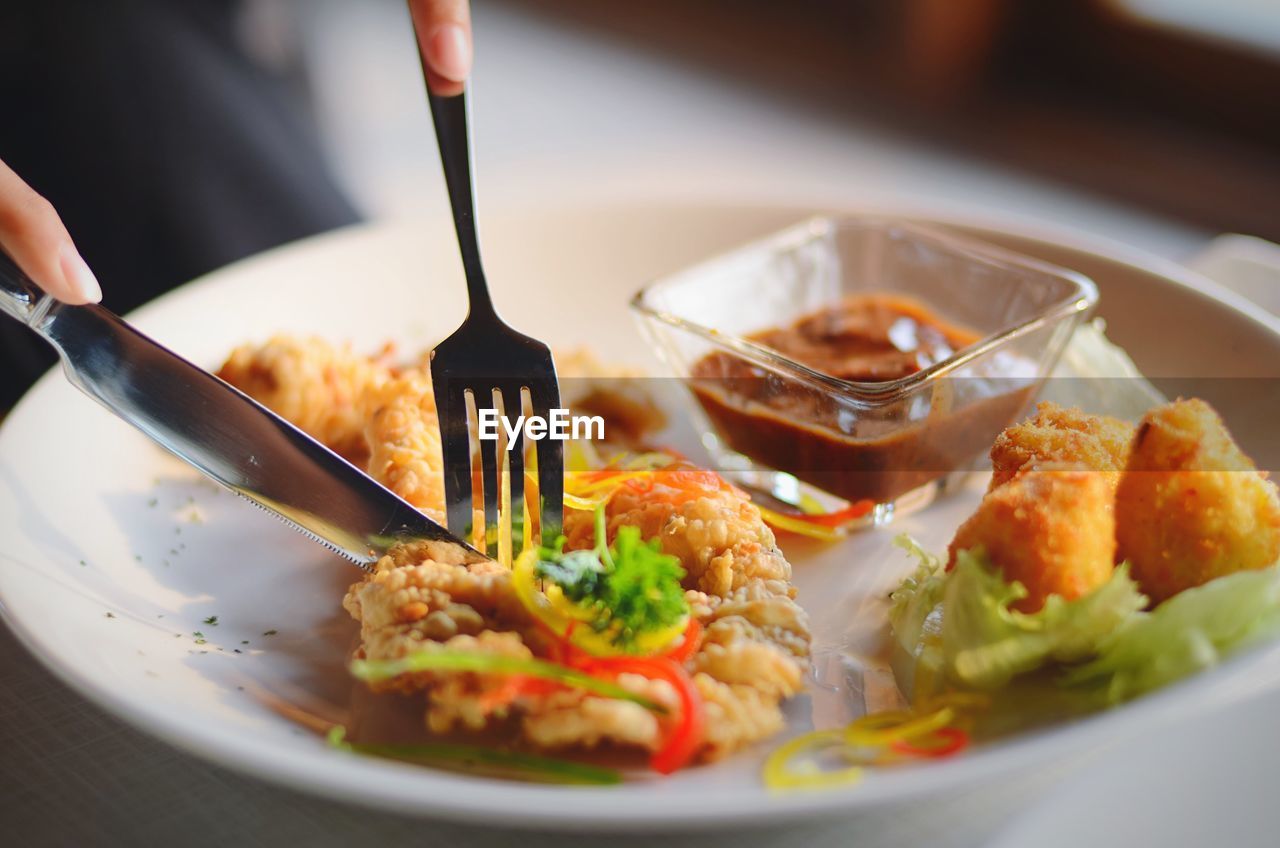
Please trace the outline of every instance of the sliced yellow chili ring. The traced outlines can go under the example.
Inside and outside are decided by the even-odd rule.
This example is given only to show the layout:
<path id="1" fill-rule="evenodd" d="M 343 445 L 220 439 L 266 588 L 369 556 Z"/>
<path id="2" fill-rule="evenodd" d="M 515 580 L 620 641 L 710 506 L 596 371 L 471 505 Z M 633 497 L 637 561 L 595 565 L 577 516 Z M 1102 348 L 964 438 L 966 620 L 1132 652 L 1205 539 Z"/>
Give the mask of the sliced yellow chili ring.
<path id="1" fill-rule="evenodd" d="M 512 586 L 522 604 L 540 621 L 556 634 L 563 634 L 571 622 L 561 614 L 538 588 L 536 581 L 535 569 L 538 562 L 538 551 L 533 548 L 527 548 L 517 557 L 512 568 Z"/>
<path id="2" fill-rule="evenodd" d="M 607 501 L 607 498 L 587 498 L 566 492 L 563 496 L 564 505 L 569 508 L 584 511 L 593 511 L 598 505 Z"/>
<path id="3" fill-rule="evenodd" d="M 882 747 L 898 741 L 904 741 L 926 736 L 950 724 L 955 718 L 955 712 L 948 706 L 933 712 L 922 715 L 904 711 L 877 713 L 861 717 L 847 726 L 844 732 L 846 740 L 853 745 L 873 747 Z"/>
<path id="4" fill-rule="evenodd" d="M 771 753 L 763 766 L 763 778 L 767 788 L 777 791 L 830 788 L 855 783 L 863 777 L 863 768 L 859 765 L 827 770 L 818 768 L 815 764 L 807 760 L 798 765 L 792 761 L 820 752 L 827 747 L 844 753 L 846 746 L 843 730 L 812 731 L 785 743 Z"/>
<path id="5" fill-rule="evenodd" d="M 816 524 L 801 518 L 788 516 L 761 506 L 759 510 L 764 520 L 773 528 L 826 542 L 834 542 L 839 541 L 845 537 L 845 533 L 837 529 Z"/>
<path id="6" fill-rule="evenodd" d="M 806 492 L 802 492 L 797 505 L 802 512 L 809 515 L 817 515 L 825 513 L 828 510 L 814 496 Z"/>

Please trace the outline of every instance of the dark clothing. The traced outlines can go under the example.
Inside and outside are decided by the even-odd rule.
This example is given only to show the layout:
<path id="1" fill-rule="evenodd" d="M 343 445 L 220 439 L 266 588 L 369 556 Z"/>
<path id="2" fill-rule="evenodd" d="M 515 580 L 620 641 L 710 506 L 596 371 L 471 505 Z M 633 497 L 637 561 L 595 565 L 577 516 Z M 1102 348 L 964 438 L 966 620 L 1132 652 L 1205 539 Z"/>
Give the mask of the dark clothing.
<path id="1" fill-rule="evenodd" d="M 232 261 L 279 244 L 356 221 L 357 213 L 331 176 L 292 81 L 255 64 L 236 40 L 237 3 L 229 0 L 5 0 L 0 13 L 0 158 L 54 204 L 105 291 L 104 305 L 123 313 L 183 282 Z M 1 322 L 0 404 L 11 402 L 52 359 L 16 322 Z"/>

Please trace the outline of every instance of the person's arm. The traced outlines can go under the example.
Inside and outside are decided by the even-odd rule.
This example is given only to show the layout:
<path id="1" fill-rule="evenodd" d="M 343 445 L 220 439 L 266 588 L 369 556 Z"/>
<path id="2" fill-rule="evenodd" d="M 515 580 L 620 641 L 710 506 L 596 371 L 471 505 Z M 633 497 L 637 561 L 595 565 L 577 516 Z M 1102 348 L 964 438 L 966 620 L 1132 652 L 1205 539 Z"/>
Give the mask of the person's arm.
<path id="1" fill-rule="evenodd" d="M 80 304 L 100 301 L 101 293 L 97 280 L 80 255 L 56 211 L 50 203 L 31 188 L 0 160 L 0 246 L 33 281 L 56 299 L 72 304 Z"/>
<path id="2" fill-rule="evenodd" d="M 408 0 L 414 26 L 425 62 L 428 88 L 435 94 L 449 96 L 461 93 L 472 66 L 472 44 L 469 5 L 468 0 Z"/>

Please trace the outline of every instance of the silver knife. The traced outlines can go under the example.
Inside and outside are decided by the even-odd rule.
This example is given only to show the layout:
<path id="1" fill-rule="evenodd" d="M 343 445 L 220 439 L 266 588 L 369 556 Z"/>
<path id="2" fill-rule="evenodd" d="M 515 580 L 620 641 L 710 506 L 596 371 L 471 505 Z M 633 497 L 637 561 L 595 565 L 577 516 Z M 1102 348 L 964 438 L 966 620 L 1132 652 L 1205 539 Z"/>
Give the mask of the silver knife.
<path id="1" fill-rule="evenodd" d="M 216 377 L 176 355 L 101 306 L 68 306 L 44 294 L 8 257 L 0 251 L 0 308 L 37 332 L 58 351 L 69 381 L 161 446 L 228 489 L 271 512 L 307 536 L 368 570 L 395 542 L 419 539 L 447 541 L 474 550 L 374 480 L 279 416 Z"/>

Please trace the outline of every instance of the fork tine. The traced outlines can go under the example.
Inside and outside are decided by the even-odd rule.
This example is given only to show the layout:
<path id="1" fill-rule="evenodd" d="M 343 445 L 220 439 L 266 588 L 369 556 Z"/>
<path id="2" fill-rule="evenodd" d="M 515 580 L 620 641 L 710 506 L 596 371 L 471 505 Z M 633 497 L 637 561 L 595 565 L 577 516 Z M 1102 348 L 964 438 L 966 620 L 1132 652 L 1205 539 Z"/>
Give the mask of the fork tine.
<path id="1" fill-rule="evenodd" d="M 499 422 L 501 434 L 498 440 L 479 440 L 481 460 L 484 527 L 486 540 L 490 535 L 490 530 L 498 527 L 499 516 L 498 512 L 499 492 L 498 488 L 499 470 L 497 451 L 499 442 L 506 437 Z M 496 397 L 493 389 L 477 398 L 477 409 L 482 401 L 486 401 L 495 408 L 500 408 L 498 401 L 500 395 Z M 488 555 L 492 558 L 497 557 L 497 542 L 495 533 L 493 540 L 486 543 Z"/>
<path id="2" fill-rule="evenodd" d="M 441 441 L 445 488 L 447 528 L 456 535 L 469 541 L 468 528 L 473 519 L 471 472 L 471 451 L 465 387 L 459 382 L 439 387 L 436 394 L 441 433 Z"/>
<path id="3" fill-rule="evenodd" d="M 524 503 L 524 439 L 522 430 L 517 434 L 514 442 L 506 453 L 507 465 L 507 477 L 510 493 L 510 513 L 500 519 L 512 526 L 513 548 L 516 553 L 521 549 L 525 526 L 530 519 Z M 502 390 L 503 407 L 507 414 L 516 416 L 525 414 L 520 382 L 504 382 Z M 517 536 L 517 525 L 520 531 Z"/>
<path id="4" fill-rule="evenodd" d="M 550 546 L 563 530 L 563 507 L 564 473 L 563 442 L 556 439 L 544 438 L 536 442 L 538 473 L 538 486 L 541 503 L 541 544 Z M 555 380 L 530 381 L 529 390 L 534 414 L 550 420 L 550 409 L 560 407 L 559 387 Z"/>

